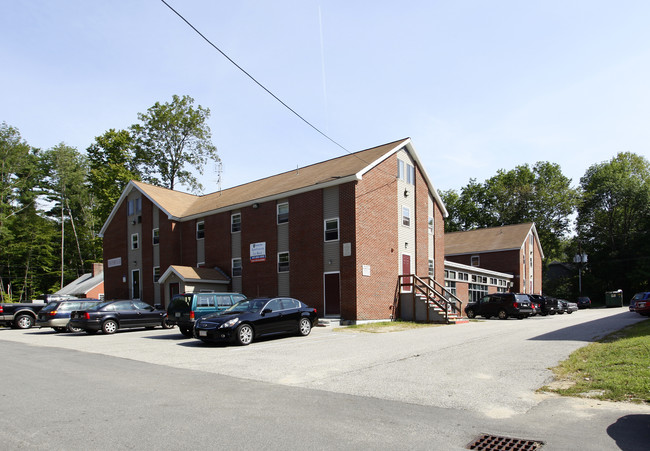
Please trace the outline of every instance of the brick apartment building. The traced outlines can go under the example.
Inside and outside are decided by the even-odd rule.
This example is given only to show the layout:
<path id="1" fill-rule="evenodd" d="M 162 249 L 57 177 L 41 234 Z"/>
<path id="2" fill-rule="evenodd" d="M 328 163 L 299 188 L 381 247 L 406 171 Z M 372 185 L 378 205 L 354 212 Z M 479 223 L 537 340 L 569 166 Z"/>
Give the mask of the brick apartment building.
<path id="1" fill-rule="evenodd" d="M 473 277 L 461 281 L 455 278 L 459 283 L 466 282 L 469 298 L 480 297 L 479 292 L 487 294 L 493 292 L 489 282 L 493 278 L 498 283 L 510 282 L 511 286 L 509 290 L 497 290 L 533 294 L 542 294 L 542 266 L 543 252 L 534 222 L 521 224 L 449 233 L 445 234 L 445 252 L 446 266 L 451 262 L 464 265 L 469 268 L 486 269 L 496 272 L 512 275 L 512 279 L 508 280 L 498 275 L 491 276 L 487 274 L 481 277 L 478 273 Z M 451 281 L 447 272 L 446 282 Z M 472 271 L 462 271 L 466 274 Z"/>
<path id="2" fill-rule="evenodd" d="M 321 316 L 340 316 L 341 320 L 359 321 L 391 318 L 398 274 L 424 274 L 444 282 L 444 219 L 447 215 L 444 205 L 421 163 L 410 139 L 404 139 L 207 195 L 197 196 L 133 181 L 128 184 L 102 229 L 104 244 L 105 290 L 107 299 L 124 298 L 141 299 L 151 304 L 167 304 L 172 295 L 179 292 L 208 290 L 237 291 L 249 296 L 292 296 L 316 308 Z"/>

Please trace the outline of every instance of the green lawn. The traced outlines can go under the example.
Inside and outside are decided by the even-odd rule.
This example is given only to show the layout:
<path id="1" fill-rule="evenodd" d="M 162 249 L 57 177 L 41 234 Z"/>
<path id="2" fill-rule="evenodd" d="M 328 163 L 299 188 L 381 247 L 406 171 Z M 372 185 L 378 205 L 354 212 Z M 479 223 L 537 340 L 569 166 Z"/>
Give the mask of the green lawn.
<path id="1" fill-rule="evenodd" d="M 552 369 L 556 377 L 557 381 L 540 389 L 540 391 L 548 391 L 567 396 L 589 397 L 598 399 L 616 401 L 628 401 L 638 403 L 650 403 L 650 318 L 611 334 L 597 342 L 588 345 L 572 353 L 570 357 Z"/>

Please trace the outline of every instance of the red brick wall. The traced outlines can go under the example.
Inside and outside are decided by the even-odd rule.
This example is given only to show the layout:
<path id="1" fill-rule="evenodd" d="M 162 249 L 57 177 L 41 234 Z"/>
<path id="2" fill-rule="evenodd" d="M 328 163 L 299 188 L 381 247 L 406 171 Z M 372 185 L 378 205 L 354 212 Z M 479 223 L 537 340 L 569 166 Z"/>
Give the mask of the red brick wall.
<path id="1" fill-rule="evenodd" d="M 129 299 L 128 283 L 123 282 L 123 277 L 128 277 L 128 250 L 129 240 L 127 235 L 126 202 L 123 202 L 117 210 L 115 215 L 106 229 L 103 239 L 104 274 L 105 294 L 106 300 L 115 299 Z M 121 257 L 121 265 L 110 268 L 108 266 L 108 260 Z"/>
<path id="2" fill-rule="evenodd" d="M 476 254 L 470 254 L 455 256 L 447 256 L 446 260 L 471 266 L 471 255 L 480 255 L 480 268 L 482 268 L 514 275 L 513 284 L 514 284 L 513 291 L 522 292 L 523 287 L 521 282 L 520 272 L 522 265 L 522 258 L 520 249 L 507 251 Z"/>
<path id="3" fill-rule="evenodd" d="M 444 220 L 440 206 L 436 203 L 434 203 L 434 227 L 435 239 L 434 243 L 435 265 L 435 279 L 444 286 L 444 262 L 445 258 L 444 253 Z"/>
<path id="4" fill-rule="evenodd" d="M 356 250 L 357 304 L 357 320 L 384 319 L 390 318 L 399 268 L 398 225 L 397 182 L 394 174 L 397 166 L 396 156 L 393 155 L 365 175 L 357 185 L 356 194 L 356 222 L 357 246 Z M 362 276 L 362 265 L 371 265 L 371 277 Z M 342 311 L 342 320 L 346 318 Z"/>
<path id="5" fill-rule="evenodd" d="M 428 275 L 428 263 L 429 257 L 428 252 L 429 244 L 428 221 L 429 190 L 420 170 L 416 165 L 415 170 L 416 181 L 415 184 L 415 214 L 416 236 L 416 249 L 414 273 L 419 276 L 424 277 Z"/>
<path id="6" fill-rule="evenodd" d="M 356 182 L 351 182 L 339 186 L 339 206 L 340 228 L 341 258 L 340 262 L 341 286 L 341 318 L 347 319 L 356 318 L 357 312 L 357 269 L 356 246 Z M 351 255 L 347 256 L 343 256 L 343 246 L 346 242 L 351 244 Z"/>
<path id="7" fill-rule="evenodd" d="M 142 261 L 141 275 L 142 287 L 142 300 L 153 305 L 155 300 L 153 276 L 153 247 L 152 240 L 153 218 L 153 203 L 147 197 L 142 196 L 142 210 L 141 214 L 142 220 L 142 237 L 141 241 Z"/>
<path id="8" fill-rule="evenodd" d="M 196 227 L 196 223 L 204 219 L 200 219 L 198 220 L 192 220 L 179 223 L 180 228 L 181 246 L 180 250 L 181 252 L 181 260 L 179 264 L 184 266 L 197 267 L 197 250 Z"/>
<path id="9" fill-rule="evenodd" d="M 159 214 L 159 253 L 161 274 L 165 272 L 170 265 L 180 265 L 181 263 L 180 250 L 182 245 L 180 231 L 180 224 L 174 221 L 169 220 L 166 215 L 162 210 L 158 210 Z"/>
<path id="10" fill-rule="evenodd" d="M 541 254 L 537 245 L 534 247 L 534 258 L 533 262 L 534 268 L 534 294 L 542 294 L 542 283 L 543 279 L 542 270 L 542 259 Z M 537 239 L 535 243 L 537 244 Z"/>
<path id="11" fill-rule="evenodd" d="M 277 249 L 276 202 L 266 202 L 261 204 L 255 209 L 248 207 L 241 209 L 242 229 L 241 233 L 242 253 L 242 291 L 247 297 L 270 296 L 276 296 L 278 292 L 277 259 Z M 250 263 L 250 243 L 266 242 L 266 261 Z M 290 269 L 298 263 L 294 261 L 290 255 Z"/>
<path id="12" fill-rule="evenodd" d="M 289 230 L 290 274 L 290 290 L 291 296 L 296 298 L 315 308 L 320 312 L 324 311 L 323 294 L 323 245 L 324 241 L 323 228 L 323 190 L 317 190 L 293 196 L 289 199 Z M 347 219 L 341 218 L 339 226 Z"/>
<path id="13" fill-rule="evenodd" d="M 209 268 L 218 267 L 231 277 L 231 237 L 230 212 L 205 217 L 205 266 Z"/>

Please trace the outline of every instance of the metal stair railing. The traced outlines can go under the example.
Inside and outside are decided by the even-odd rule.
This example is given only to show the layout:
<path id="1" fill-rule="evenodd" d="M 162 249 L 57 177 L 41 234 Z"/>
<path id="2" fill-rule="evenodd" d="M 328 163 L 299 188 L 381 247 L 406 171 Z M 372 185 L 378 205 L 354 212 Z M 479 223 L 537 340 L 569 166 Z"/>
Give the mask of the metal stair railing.
<path id="1" fill-rule="evenodd" d="M 399 294 L 404 287 L 410 287 L 413 299 L 414 307 L 415 312 L 415 305 L 416 291 L 424 296 L 427 302 L 432 303 L 444 312 L 445 321 L 449 324 L 449 314 L 450 310 L 460 318 L 462 315 L 462 301 L 438 282 L 429 276 L 422 278 L 413 274 L 408 275 L 399 275 L 395 299 L 399 298 Z M 429 321 L 429 310 L 427 307 L 426 314 L 426 320 Z M 393 311 L 396 318 L 396 304 L 394 304 Z M 434 286 L 440 287 L 442 292 L 438 291 Z M 427 283 L 424 279 L 434 283 Z M 453 302 L 447 298 L 453 298 Z"/>

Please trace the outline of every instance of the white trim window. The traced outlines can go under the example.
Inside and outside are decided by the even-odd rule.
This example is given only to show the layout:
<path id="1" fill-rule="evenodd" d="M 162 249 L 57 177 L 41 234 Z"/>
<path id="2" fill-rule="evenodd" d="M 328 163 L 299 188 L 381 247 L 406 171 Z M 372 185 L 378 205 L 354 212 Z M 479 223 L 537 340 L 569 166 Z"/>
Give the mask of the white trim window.
<path id="1" fill-rule="evenodd" d="M 410 219 L 411 217 L 410 212 L 410 208 L 406 206 L 402 206 L 402 225 L 406 227 L 410 227 Z"/>
<path id="2" fill-rule="evenodd" d="M 204 221 L 198 221 L 196 224 L 196 240 L 200 240 L 204 239 L 205 233 L 205 225 Z"/>
<path id="3" fill-rule="evenodd" d="M 153 279 L 154 283 L 158 283 L 159 280 L 161 275 L 160 272 L 160 266 L 154 266 L 153 269 Z"/>
<path id="4" fill-rule="evenodd" d="M 433 216 L 429 216 L 428 219 L 428 233 L 431 235 L 435 234 L 434 233 L 434 218 Z"/>
<path id="5" fill-rule="evenodd" d="M 137 233 L 131 235 L 131 249 L 134 250 L 138 249 L 139 247 L 139 234 Z"/>
<path id="6" fill-rule="evenodd" d="M 288 223 L 289 221 L 289 206 L 288 202 L 283 202 L 285 203 L 281 203 L 277 204 L 277 224 Z"/>
<path id="7" fill-rule="evenodd" d="M 231 233 L 236 233 L 241 231 L 241 213 L 235 213 L 231 215 Z"/>
<path id="8" fill-rule="evenodd" d="M 241 277 L 242 275 L 242 259 L 240 258 L 233 258 L 231 262 L 231 271 L 232 277 Z"/>
<path id="9" fill-rule="evenodd" d="M 154 228 L 152 231 L 152 245 L 158 245 L 159 243 L 160 236 L 159 232 L 159 228 Z"/>
<path id="10" fill-rule="evenodd" d="M 289 272 L 290 266 L 289 252 L 280 252 L 277 254 L 278 262 L 278 272 Z"/>
<path id="11" fill-rule="evenodd" d="M 428 262 L 428 276 L 434 278 L 434 261 L 433 259 L 429 259 Z"/>
<path id="12" fill-rule="evenodd" d="M 480 266 L 480 256 L 476 255 L 472 255 L 474 256 L 471 256 L 471 266 L 476 267 Z"/>
<path id="13" fill-rule="evenodd" d="M 324 220 L 324 242 L 336 241 L 340 240 L 339 239 L 339 218 L 332 218 Z"/>
<path id="14" fill-rule="evenodd" d="M 400 159 L 397 160 L 398 165 L 397 170 L 397 178 L 400 180 L 405 180 L 405 162 Z"/>

